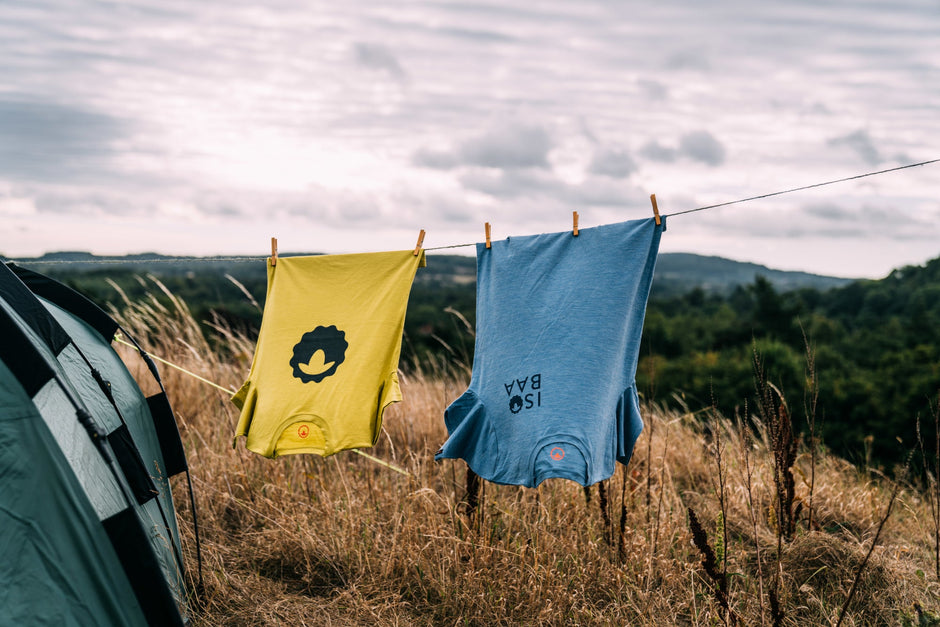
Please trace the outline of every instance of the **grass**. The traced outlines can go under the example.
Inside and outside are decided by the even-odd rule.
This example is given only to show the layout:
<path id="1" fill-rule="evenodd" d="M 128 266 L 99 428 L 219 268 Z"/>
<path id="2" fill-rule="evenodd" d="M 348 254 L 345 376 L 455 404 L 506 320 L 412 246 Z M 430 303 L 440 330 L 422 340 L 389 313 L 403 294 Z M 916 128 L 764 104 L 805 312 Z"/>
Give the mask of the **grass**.
<path id="1" fill-rule="evenodd" d="M 438 363 L 402 378 L 403 402 L 388 409 L 379 443 L 368 452 L 408 471 L 407 477 L 347 451 L 328 458 L 304 455 L 268 460 L 231 445 L 238 412 L 224 393 L 171 368 L 161 368 L 185 443 L 196 492 L 203 560 L 201 586 L 198 581 L 195 547 L 185 481 L 174 484 L 192 593 L 194 625 L 722 625 L 727 624 L 842 625 L 930 625 L 940 605 L 940 584 L 934 574 L 934 515 L 927 497 L 917 486 L 855 467 L 817 447 L 814 455 L 801 444 L 792 463 L 795 502 L 808 504 L 778 548 L 778 500 L 772 439 L 760 421 L 748 432 L 720 415 L 705 422 L 690 413 L 648 404 L 642 412 L 647 423 L 628 468 L 620 467 L 601 490 L 553 479 L 534 489 L 484 483 L 473 520 L 466 516 L 466 465 L 460 461 L 433 462 L 433 454 L 446 437 L 442 411 L 466 388 L 467 370 Z M 225 387 L 238 388 L 247 374 L 253 344 L 218 324 L 207 334 L 178 299 L 168 307 L 156 300 L 125 304 L 117 314 L 127 330 L 152 352 Z M 690 528 L 689 510 L 693 510 L 705 542 L 718 550 L 730 611 L 722 610 Z M 857 592 L 843 615 L 839 616 L 853 586 Z M 883 516 L 892 498 L 896 498 L 889 517 Z"/>

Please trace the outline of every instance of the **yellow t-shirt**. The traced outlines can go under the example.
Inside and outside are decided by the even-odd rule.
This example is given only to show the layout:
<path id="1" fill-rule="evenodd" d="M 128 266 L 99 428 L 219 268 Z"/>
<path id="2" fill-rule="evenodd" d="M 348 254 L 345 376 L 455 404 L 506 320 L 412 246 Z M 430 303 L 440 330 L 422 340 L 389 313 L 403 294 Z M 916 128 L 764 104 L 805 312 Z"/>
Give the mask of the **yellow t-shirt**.
<path id="1" fill-rule="evenodd" d="M 397 370 L 407 301 L 417 268 L 426 265 L 424 252 L 409 251 L 278 258 L 275 266 L 268 260 L 268 288 L 262 323 L 248 379 L 231 400 L 242 410 L 234 436 L 247 435 L 246 448 L 266 457 L 300 453 L 314 453 L 326 456 L 347 449 L 373 446 L 378 436 L 385 407 L 401 399 Z"/>

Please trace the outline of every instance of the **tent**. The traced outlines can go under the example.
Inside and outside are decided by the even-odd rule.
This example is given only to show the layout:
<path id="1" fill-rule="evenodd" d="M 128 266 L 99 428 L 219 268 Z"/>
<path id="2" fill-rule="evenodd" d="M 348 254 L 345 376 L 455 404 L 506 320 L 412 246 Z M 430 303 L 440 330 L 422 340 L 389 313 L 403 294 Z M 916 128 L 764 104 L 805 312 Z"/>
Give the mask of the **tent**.
<path id="1" fill-rule="evenodd" d="M 172 410 L 152 359 L 140 351 L 161 392 L 146 399 L 122 360 L 110 345 L 120 327 L 110 316 L 73 290 L 42 275 L 11 264 L 0 264 L 0 609 L 0 625 L 184 625 L 188 622 L 182 552 L 169 478 L 188 469 Z"/>

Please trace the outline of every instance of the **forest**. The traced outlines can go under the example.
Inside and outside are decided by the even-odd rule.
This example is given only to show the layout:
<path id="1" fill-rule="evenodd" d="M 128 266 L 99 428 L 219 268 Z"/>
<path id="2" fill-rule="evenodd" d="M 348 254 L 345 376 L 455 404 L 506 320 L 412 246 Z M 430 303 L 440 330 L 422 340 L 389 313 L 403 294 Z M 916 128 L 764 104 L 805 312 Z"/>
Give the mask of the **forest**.
<path id="1" fill-rule="evenodd" d="M 791 416 L 814 420 L 824 443 L 840 455 L 859 464 L 899 462 L 917 443 L 917 421 L 931 425 L 923 433 L 934 433 L 940 377 L 940 258 L 921 266 L 899 269 L 879 281 L 859 281 L 823 292 L 807 288 L 780 293 L 763 276 L 725 296 L 708 294 L 697 288 L 681 296 L 653 299 L 648 309 L 641 360 L 637 375 L 638 385 L 654 399 L 676 395 L 691 409 L 716 405 L 726 416 L 740 415 L 749 401 L 754 408 L 756 378 L 775 384 L 789 401 Z"/>
<path id="2" fill-rule="evenodd" d="M 776 271 L 715 258 L 675 255 L 667 262 L 661 258 L 647 312 L 637 376 L 638 389 L 647 400 L 691 412 L 713 407 L 726 416 L 744 418 L 756 414 L 757 388 L 768 382 L 783 393 L 796 428 L 808 432 L 812 422 L 823 445 L 856 464 L 883 466 L 897 463 L 917 445 L 917 421 L 932 435 L 940 387 L 940 259 L 896 270 L 884 279 L 851 281 Z M 120 264 L 77 263 L 72 253 L 67 264 L 37 264 L 36 269 L 66 282 L 103 306 L 122 307 L 122 298 L 166 301 L 171 293 L 185 302 L 197 320 L 255 333 L 260 325 L 266 282 L 263 262 L 238 263 L 195 259 L 190 262 L 147 257 Z M 401 363 L 404 371 L 468 370 L 472 364 L 475 293 L 474 258 L 435 254 L 415 279 L 407 313 Z"/>

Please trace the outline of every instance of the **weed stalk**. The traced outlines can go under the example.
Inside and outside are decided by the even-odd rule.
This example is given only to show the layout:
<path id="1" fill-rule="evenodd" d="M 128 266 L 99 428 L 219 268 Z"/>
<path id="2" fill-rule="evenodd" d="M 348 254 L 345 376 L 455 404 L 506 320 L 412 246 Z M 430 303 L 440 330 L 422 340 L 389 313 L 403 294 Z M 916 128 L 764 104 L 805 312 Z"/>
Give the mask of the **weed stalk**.
<path id="1" fill-rule="evenodd" d="M 690 529 L 693 536 L 693 542 L 702 555 L 702 565 L 706 574 L 711 582 L 715 599 L 722 611 L 726 623 L 737 624 L 738 620 L 729 603 L 727 580 L 727 576 L 719 571 L 715 554 L 708 542 L 707 535 L 700 523 L 692 507 L 687 508 Z"/>
<path id="2" fill-rule="evenodd" d="M 870 559 L 877 545 L 884 527 L 891 514 L 893 506 L 901 489 L 903 477 L 906 476 L 910 463 L 910 456 L 908 456 L 908 460 L 902 472 L 902 477 L 895 481 L 889 501 L 885 512 L 880 521 L 870 547 L 867 553 L 857 568 L 852 585 L 845 601 L 840 611 L 838 619 L 836 623 L 836 627 L 840 627 L 855 594 L 862 574 Z"/>

